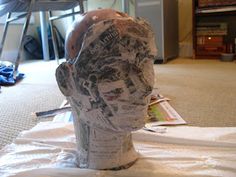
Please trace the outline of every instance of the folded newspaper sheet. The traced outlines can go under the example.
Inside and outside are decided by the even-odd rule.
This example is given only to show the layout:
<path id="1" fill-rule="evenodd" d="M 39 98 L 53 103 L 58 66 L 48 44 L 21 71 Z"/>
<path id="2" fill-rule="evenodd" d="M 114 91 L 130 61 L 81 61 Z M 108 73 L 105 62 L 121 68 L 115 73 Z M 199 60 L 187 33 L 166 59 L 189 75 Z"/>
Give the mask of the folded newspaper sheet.
<path id="1" fill-rule="evenodd" d="M 155 95 L 153 95 L 151 101 L 149 105 L 148 113 L 147 124 L 149 124 L 145 126 L 151 126 L 151 127 L 155 126 L 164 125 L 179 125 L 186 124 L 186 122 L 167 101 L 171 100 L 159 94 Z"/>

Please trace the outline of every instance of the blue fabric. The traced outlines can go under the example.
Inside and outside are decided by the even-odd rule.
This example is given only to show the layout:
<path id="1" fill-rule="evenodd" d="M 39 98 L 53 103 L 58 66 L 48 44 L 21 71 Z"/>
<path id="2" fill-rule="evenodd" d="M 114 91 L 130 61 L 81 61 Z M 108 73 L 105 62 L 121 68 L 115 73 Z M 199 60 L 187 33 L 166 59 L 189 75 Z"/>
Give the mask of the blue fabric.
<path id="1" fill-rule="evenodd" d="M 15 80 L 13 76 L 14 76 L 13 73 L 14 75 L 14 70 L 13 66 L 10 66 L 0 65 L 0 85 L 5 86 L 10 85 L 14 85 L 17 81 L 21 80 L 24 76 L 24 74 L 23 73 L 19 73 L 17 74 Z"/>

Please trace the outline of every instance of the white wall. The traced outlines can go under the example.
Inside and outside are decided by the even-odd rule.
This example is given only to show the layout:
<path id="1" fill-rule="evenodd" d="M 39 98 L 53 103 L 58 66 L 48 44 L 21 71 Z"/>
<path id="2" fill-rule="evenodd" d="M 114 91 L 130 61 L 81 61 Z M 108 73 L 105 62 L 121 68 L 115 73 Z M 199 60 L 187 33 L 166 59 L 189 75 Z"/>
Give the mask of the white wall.
<path id="1" fill-rule="evenodd" d="M 53 24 L 56 25 L 56 26 L 61 34 L 62 34 L 64 37 L 68 28 L 72 23 L 73 22 L 72 17 L 73 16 L 71 16 L 61 19 L 53 21 Z M 68 11 L 57 11 L 53 12 L 54 17 L 55 16 L 57 15 L 61 15 L 73 12 L 70 10 L 66 10 Z"/>
<path id="2" fill-rule="evenodd" d="M 122 0 L 88 0 L 88 10 L 92 10 L 100 8 L 111 8 L 116 9 L 121 11 L 122 6 L 121 4 Z"/>
<path id="3" fill-rule="evenodd" d="M 122 0 L 86 0 L 85 2 L 84 0 L 84 5 L 85 11 L 92 10 L 100 8 L 111 8 L 116 9 L 120 11 L 121 11 L 122 7 Z M 70 26 L 73 21 L 72 22 L 72 17 L 68 17 L 63 19 L 57 20 L 54 23 L 62 34 L 64 37 L 68 27 L 69 26 Z M 72 11 L 68 10 L 68 11 L 61 12 L 63 11 L 57 11 L 53 12 L 53 15 L 61 15 Z M 79 8 L 74 9 L 77 10 L 79 10 Z"/>
<path id="4" fill-rule="evenodd" d="M 192 39 L 192 0 L 179 0 L 179 28 L 180 50 L 180 56 L 183 55 L 181 56 L 191 55 Z M 7 39 L 6 44 L 4 48 L 3 57 L 0 59 L 9 60 L 15 59 L 17 50 L 18 49 L 20 36 L 22 25 L 14 25 L 14 24 L 9 27 L 8 35 L 11 39 Z M 121 11 L 122 9 L 122 0 L 87 0 L 88 10 L 91 10 L 99 8 L 113 8 Z M 72 19 L 73 18 L 69 17 L 64 19 L 58 20 L 56 20 L 55 23 L 59 30 L 62 34 L 64 37 L 68 27 L 72 23 Z M 34 24 L 31 24 L 29 28 L 28 33 L 36 37 L 38 37 L 37 31 L 36 30 L 37 26 L 40 26 L 39 14 L 38 13 L 34 13 Z M 0 37 L 2 36 L 3 26 L 3 24 L 0 24 Z M 63 12 L 56 12 L 53 14 L 61 14 L 65 12 Z M 134 14 L 133 10 L 130 15 Z M 131 5 L 131 10 L 133 9 Z"/>
<path id="5" fill-rule="evenodd" d="M 184 57 L 192 57 L 192 0 L 178 0 L 179 8 L 179 47 L 180 45 L 179 52 L 179 56 Z M 106 8 L 110 8 L 115 0 L 88 0 L 88 10 L 92 10 L 101 7 Z M 122 10 L 122 0 L 117 0 L 113 8 L 120 10 Z M 135 12 L 134 11 L 134 6 L 132 2 L 136 0 L 130 0 L 130 15 L 134 16 Z"/>
<path id="6" fill-rule="evenodd" d="M 182 57 L 192 57 L 192 0 L 178 0 L 179 4 L 179 56 Z"/>
<path id="7" fill-rule="evenodd" d="M 85 2 L 85 6 L 87 6 L 87 10 L 92 10 L 100 8 L 111 8 L 119 10 L 121 10 L 121 0 L 87 0 L 87 2 Z M 63 19 L 57 20 L 55 20 L 54 23 L 57 27 L 63 36 L 65 36 L 66 32 L 68 28 L 68 26 L 70 26 L 73 21 L 72 22 L 72 17 L 68 17 Z M 69 9 L 68 11 L 62 12 L 61 11 L 53 12 L 53 15 L 60 15 L 71 12 Z"/>
<path id="8" fill-rule="evenodd" d="M 17 52 L 19 46 L 21 33 L 22 32 L 23 24 L 24 23 L 15 24 L 17 23 L 10 23 L 9 27 L 8 28 L 6 40 L 4 46 L 2 55 L 0 59 L 1 60 L 13 61 L 14 62 L 16 58 Z M 37 14 L 38 13 L 34 14 L 33 13 L 34 18 L 33 23 L 30 23 L 29 28 L 27 34 L 29 34 L 35 36 L 37 35 L 36 26 L 40 25 L 39 24 L 39 18 Z M 5 23 L 0 23 L 0 40 L 2 39 L 4 24 Z M 23 60 L 25 58 L 25 54 L 23 52 L 22 56 Z"/>

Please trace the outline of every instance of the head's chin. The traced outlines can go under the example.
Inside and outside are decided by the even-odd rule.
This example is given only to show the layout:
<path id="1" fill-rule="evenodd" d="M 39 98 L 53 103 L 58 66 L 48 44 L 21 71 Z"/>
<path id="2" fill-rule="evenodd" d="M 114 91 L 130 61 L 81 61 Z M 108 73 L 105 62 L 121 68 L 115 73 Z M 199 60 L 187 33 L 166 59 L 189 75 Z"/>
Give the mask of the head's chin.
<path id="1" fill-rule="evenodd" d="M 114 126 L 118 128 L 116 129 L 121 132 L 129 132 L 138 130 L 142 128 L 143 126 L 144 128 L 145 122 L 145 115 L 142 116 L 138 115 L 140 116 L 128 117 L 123 117 L 123 118 L 118 120 L 117 124 Z"/>
<path id="2" fill-rule="evenodd" d="M 125 133 L 129 133 L 130 132 L 139 130 L 143 128 L 144 126 L 144 124 L 139 124 L 141 125 L 128 125 L 120 126 L 120 131 Z"/>

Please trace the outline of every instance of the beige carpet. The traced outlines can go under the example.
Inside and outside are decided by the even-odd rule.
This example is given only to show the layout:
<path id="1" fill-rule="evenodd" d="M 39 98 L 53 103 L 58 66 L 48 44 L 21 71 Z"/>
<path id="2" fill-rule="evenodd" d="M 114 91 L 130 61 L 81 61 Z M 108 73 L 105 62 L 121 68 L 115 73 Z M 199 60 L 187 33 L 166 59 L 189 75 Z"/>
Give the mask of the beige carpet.
<path id="1" fill-rule="evenodd" d="M 170 98 L 170 103 L 187 122 L 190 126 L 236 126 L 236 62 L 222 62 L 215 60 L 203 60 L 181 59 L 176 59 L 165 64 L 155 65 L 156 75 L 156 86 L 161 94 Z M 2 87 L 2 91 L 0 94 L 0 148 L 9 143 L 22 131 L 30 128 L 35 125 L 38 121 L 32 114 L 34 112 L 47 110 L 57 108 L 64 99 L 57 86 L 54 75 L 57 65 L 55 61 L 46 62 L 42 61 L 34 61 L 20 65 L 19 70 L 27 75 L 20 83 L 12 87 Z"/>
<path id="2" fill-rule="evenodd" d="M 35 116 L 31 114 L 38 111 L 44 111 L 49 109 L 58 108 L 64 99 L 57 86 L 54 74 L 57 66 L 55 61 L 46 62 L 42 61 L 33 61 L 20 65 L 19 71 L 24 73 L 26 75 L 25 78 L 14 86 L 8 87 L 2 87 L 2 91 L 0 95 L 0 148 L 4 145 L 9 143 L 22 131 L 30 128 L 35 125 L 38 121 Z"/>
<path id="3" fill-rule="evenodd" d="M 163 65 L 158 65 L 155 67 L 157 75 L 156 76 L 157 81 L 156 86 L 162 94 L 170 98 L 172 101 L 170 102 L 180 115 L 187 121 L 189 125 L 206 127 L 211 126 L 217 126 L 221 127 L 228 126 L 236 126 L 236 62 L 223 62 L 216 60 L 202 60 L 182 59 L 178 59 L 169 62 Z"/>

